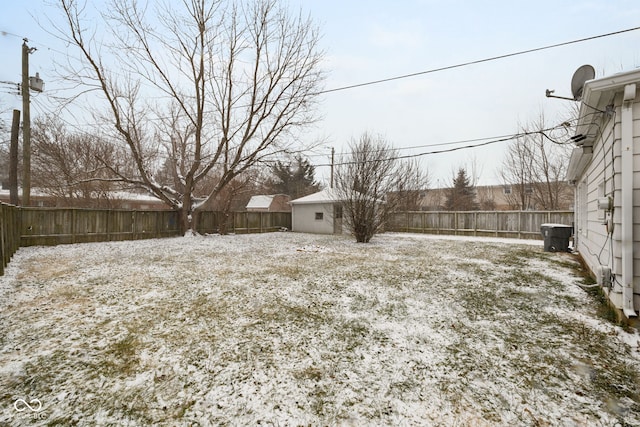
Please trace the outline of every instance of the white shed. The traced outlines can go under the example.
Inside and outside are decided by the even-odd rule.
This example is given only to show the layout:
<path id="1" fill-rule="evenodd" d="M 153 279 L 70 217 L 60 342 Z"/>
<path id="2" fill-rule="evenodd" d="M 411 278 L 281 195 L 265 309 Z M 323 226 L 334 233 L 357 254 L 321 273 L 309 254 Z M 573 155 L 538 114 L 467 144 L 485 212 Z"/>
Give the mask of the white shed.
<path id="1" fill-rule="evenodd" d="M 343 232 L 342 221 L 342 206 L 335 190 L 329 188 L 319 192 L 300 198 L 291 201 L 292 211 L 292 231 L 322 234 L 340 234 Z"/>
<path id="2" fill-rule="evenodd" d="M 635 317 L 640 304 L 640 101 L 637 93 L 640 88 L 640 69 L 585 82 L 574 141 L 575 145 L 568 167 L 567 179 L 576 185 L 575 200 L 575 246 L 581 257 L 602 286 L 610 301 L 628 317 Z"/>

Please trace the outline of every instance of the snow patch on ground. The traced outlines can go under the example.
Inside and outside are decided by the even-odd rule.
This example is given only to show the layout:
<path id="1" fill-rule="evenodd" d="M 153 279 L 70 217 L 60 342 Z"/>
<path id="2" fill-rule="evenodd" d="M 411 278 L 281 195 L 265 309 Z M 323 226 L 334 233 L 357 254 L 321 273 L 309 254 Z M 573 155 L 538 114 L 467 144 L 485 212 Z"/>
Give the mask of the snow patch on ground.
<path id="1" fill-rule="evenodd" d="M 145 425 L 461 425 L 640 425 L 638 333 L 629 333 L 596 317 L 596 304 L 581 287 L 567 255 L 543 253 L 541 241 L 393 233 L 376 236 L 370 245 L 358 244 L 346 236 L 321 236 L 293 233 L 274 233 L 261 235 L 202 236 L 19 249 L 0 282 L 0 401 L 0 422 L 12 424 Z M 13 402 L 38 398 L 44 405 L 38 419 L 14 410 Z"/>

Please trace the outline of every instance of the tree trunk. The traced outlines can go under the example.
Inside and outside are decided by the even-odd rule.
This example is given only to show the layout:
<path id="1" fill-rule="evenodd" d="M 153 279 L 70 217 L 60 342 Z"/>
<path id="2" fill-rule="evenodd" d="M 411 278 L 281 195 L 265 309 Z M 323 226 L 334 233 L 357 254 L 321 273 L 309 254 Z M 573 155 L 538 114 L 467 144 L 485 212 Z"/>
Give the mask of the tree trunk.
<path id="1" fill-rule="evenodd" d="M 188 233 L 196 233 L 195 226 L 196 222 L 195 221 L 196 213 L 192 209 L 192 202 L 189 197 L 185 197 L 183 201 L 182 207 L 178 210 L 179 214 L 180 226 L 180 232 L 182 236 Z"/>

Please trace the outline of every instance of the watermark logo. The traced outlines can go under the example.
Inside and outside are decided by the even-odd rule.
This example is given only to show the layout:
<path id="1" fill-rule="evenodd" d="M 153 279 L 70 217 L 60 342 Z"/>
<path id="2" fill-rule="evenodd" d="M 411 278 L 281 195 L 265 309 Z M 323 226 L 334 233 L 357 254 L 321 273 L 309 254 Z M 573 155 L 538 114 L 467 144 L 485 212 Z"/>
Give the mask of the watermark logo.
<path id="1" fill-rule="evenodd" d="M 35 419 L 45 419 L 47 415 L 43 410 L 42 402 L 38 399 L 31 399 L 28 403 L 25 399 L 19 398 L 14 401 L 13 405 L 16 412 L 21 413 L 21 415 L 31 417 Z"/>
<path id="2" fill-rule="evenodd" d="M 32 412 L 38 412 L 42 410 L 42 402 L 38 399 L 31 399 L 28 404 L 24 399 L 17 399 L 14 403 L 14 407 L 17 412 L 22 412 L 28 410 Z"/>

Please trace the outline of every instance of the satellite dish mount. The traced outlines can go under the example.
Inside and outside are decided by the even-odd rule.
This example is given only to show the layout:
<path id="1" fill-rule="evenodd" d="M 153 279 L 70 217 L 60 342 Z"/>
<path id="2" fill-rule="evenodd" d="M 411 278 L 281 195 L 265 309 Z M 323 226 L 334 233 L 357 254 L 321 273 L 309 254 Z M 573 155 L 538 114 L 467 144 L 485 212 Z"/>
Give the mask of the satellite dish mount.
<path id="1" fill-rule="evenodd" d="M 558 98 L 567 100 L 578 101 L 582 98 L 583 89 L 586 81 L 591 80 L 595 77 L 595 72 L 594 68 L 590 65 L 583 65 L 576 70 L 572 78 L 571 87 L 573 98 L 559 96 L 553 95 L 554 90 L 546 89 L 546 97 Z"/>

